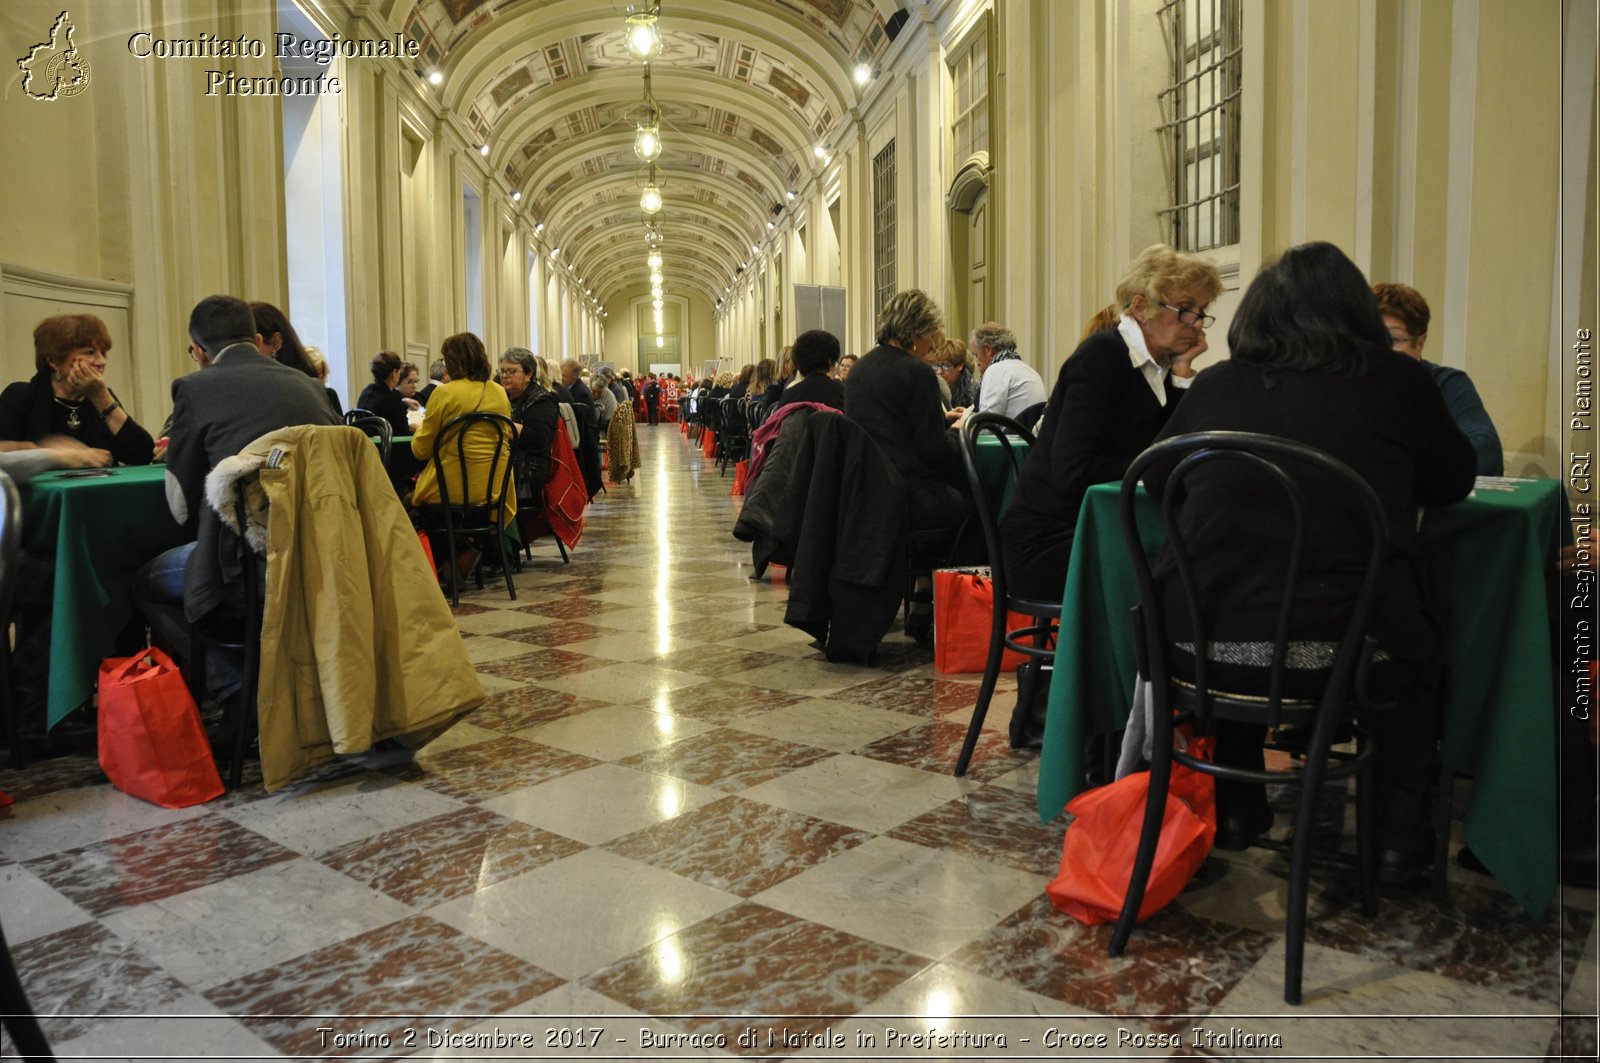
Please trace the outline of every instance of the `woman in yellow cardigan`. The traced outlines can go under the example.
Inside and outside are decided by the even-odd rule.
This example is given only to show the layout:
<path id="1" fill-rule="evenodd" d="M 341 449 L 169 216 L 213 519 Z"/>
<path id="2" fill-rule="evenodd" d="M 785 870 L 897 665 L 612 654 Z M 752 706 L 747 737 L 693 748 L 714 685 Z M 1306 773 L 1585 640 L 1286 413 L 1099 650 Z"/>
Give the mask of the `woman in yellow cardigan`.
<path id="1" fill-rule="evenodd" d="M 447 423 L 464 414 L 481 411 L 510 417 L 510 401 L 503 387 L 491 378 L 491 365 L 483 342 L 469 331 L 447 337 L 440 346 L 448 381 L 439 385 L 430 397 L 423 422 L 412 438 L 413 456 L 427 463 L 418 476 L 412 502 L 417 506 L 441 503 L 440 491 L 432 459 L 438 434 Z M 479 501 L 485 496 L 486 483 L 498 444 L 488 432 L 474 429 L 465 440 L 470 498 Z M 460 464 L 453 450 L 439 457 L 453 504 L 465 499 L 460 481 Z M 507 491 L 508 518 L 515 515 L 515 492 Z M 504 468 L 505 456 L 496 472 Z"/>

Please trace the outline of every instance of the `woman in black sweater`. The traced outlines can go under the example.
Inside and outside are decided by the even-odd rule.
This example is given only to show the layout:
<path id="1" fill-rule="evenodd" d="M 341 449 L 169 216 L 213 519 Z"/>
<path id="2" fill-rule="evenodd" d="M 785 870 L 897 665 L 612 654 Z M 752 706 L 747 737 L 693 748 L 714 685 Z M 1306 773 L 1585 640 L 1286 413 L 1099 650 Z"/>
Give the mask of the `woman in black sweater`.
<path id="1" fill-rule="evenodd" d="M 380 351 L 371 361 L 372 383 L 366 386 L 359 397 L 355 407 L 390 421 L 394 435 L 410 435 L 411 431 L 407 418 L 408 404 L 417 405 L 415 399 L 407 400 L 396 388 L 406 365 L 394 351 Z"/>
<path id="2" fill-rule="evenodd" d="M 43 443 L 68 454 L 74 465 L 149 465 L 154 459 L 155 444 L 149 433 L 135 421 L 105 381 L 106 355 L 112 345 L 105 323 L 93 314 L 72 314 L 46 318 L 34 331 L 36 373 L 30 380 L 12 383 L 0 395 L 0 449 L 27 449 Z"/>
<path id="3" fill-rule="evenodd" d="M 1332 244 L 1315 243 L 1293 248 L 1252 282 L 1229 329 L 1231 359 L 1205 372 L 1167 424 L 1162 436 L 1221 429 L 1261 433 L 1306 443 L 1350 465 L 1373 488 L 1387 515 L 1390 550 L 1368 626 L 1389 661 L 1372 669 L 1378 697 L 1395 702 L 1398 710 L 1365 720 L 1378 751 L 1378 821 L 1385 878 L 1404 879 L 1432 853 L 1428 793 L 1437 731 L 1433 692 L 1443 661 L 1441 633 L 1425 606 L 1417 534 L 1417 507 L 1458 502 L 1472 490 L 1477 458 L 1422 364 L 1395 350 L 1367 282 L 1355 265 Z M 1215 611 L 1214 652 L 1228 657 L 1227 647 L 1273 640 L 1289 545 L 1265 503 L 1273 497 L 1235 463 L 1219 461 L 1187 477 L 1181 527 L 1202 593 Z M 1289 636 L 1297 642 L 1337 642 L 1365 560 L 1365 519 L 1313 469 L 1300 471 L 1315 547 L 1307 556 Z M 1272 820 L 1263 794 L 1218 785 L 1219 822 L 1233 817 L 1241 841 L 1264 831 Z M 1234 726 L 1219 730 L 1218 762 L 1260 767 L 1262 729 Z M 1158 565 L 1177 639 L 1182 636 L 1183 601 L 1165 556 Z M 1171 467 L 1154 466 L 1144 480 L 1159 498 Z"/>
<path id="4" fill-rule="evenodd" d="M 1008 592 L 1048 601 L 1062 598 L 1078 515 L 1085 492 L 1091 485 L 1120 479 L 1130 463 L 1162 430 L 1195 372 L 1191 362 L 1205 350 L 1204 326 L 1212 322 L 1205 309 L 1223 291 L 1220 275 L 1208 261 L 1155 244 L 1140 254 L 1116 288 L 1122 314 L 1116 327 L 1091 334 L 1063 364 L 1038 433 L 1000 528 Z"/>

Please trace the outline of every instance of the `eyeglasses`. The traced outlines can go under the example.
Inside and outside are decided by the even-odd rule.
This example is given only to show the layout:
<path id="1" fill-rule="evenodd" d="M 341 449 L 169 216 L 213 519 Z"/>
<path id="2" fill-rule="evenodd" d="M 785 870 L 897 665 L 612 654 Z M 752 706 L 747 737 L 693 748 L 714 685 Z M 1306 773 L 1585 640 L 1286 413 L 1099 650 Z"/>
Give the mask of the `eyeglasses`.
<path id="1" fill-rule="evenodd" d="M 200 355 L 194 343 L 191 343 L 185 348 L 185 352 L 188 357 L 197 362 L 199 361 Z"/>
<path id="2" fill-rule="evenodd" d="M 1181 308 L 1167 304 L 1161 304 L 1164 308 L 1172 310 L 1176 313 L 1181 324 L 1192 327 L 1197 326 L 1204 328 L 1210 328 L 1216 321 L 1216 317 L 1190 308 Z"/>
<path id="3" fill-rule="evenodd" d="M 1418 337 L 1409 334 L 1390 331 L 1389 333 L 1392 343 L 1397 344 L 1408 344 L 1415 341 Z"/>

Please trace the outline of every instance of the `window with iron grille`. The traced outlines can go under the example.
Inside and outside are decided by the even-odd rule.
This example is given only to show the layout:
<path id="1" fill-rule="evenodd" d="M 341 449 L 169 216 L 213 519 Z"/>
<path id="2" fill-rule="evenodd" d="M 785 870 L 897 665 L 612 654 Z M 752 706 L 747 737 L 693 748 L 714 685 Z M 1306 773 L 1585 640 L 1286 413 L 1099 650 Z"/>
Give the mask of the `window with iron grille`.
<path id="1" fill-rule="evenodd" d="M 895 142 L 891 140 L 873 159 L 874 216 L 873 239 L 875 280 L 874 284 L 875 308 L 880 310 L 897 291 L 896 250 L 896 169 Z"/>
<path id="2" fill-rule="evenodd" d="M 1181 250 L 1196 251 L 1231 245 L 1239 240 L 1239 153 L 1241 62 L 1241 0 L 1167 0 L 1159 10 L 1169 61 L 1169 84 L 1160 94 L 1164 159 L 1168 173 L 1171 205 L 1160 212 L 1168 222 L 1170 244 Z"/>

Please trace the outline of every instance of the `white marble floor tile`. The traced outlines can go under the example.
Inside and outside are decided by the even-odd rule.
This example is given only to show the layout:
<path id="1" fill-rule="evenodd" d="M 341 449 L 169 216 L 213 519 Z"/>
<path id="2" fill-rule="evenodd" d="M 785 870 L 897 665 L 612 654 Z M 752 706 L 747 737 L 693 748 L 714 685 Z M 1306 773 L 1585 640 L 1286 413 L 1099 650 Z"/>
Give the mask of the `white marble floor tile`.
<path id="1" fill-rule="evenodd" d="M 784 627 L 769 631 L 756 632 L 716 641 L 712 645 L 724 646 L 747 652 L 763 652 L 795 657 L 812 657 L 818 654 L 809 635 L 795 628 Z M 755 614 L 749 620 L 758 623 L 770 623 L 775 622 L 754 610 Z"/>
<path id="2" fill-rule="evenodd" d="M 477 677 L 486 695 L 490 695 L 520 688 L 526 685 L 526 681 L 510 679 L 481 672 L 477 672 Z"/>
<path id="3" fill-rule="evenodd" d="M 620 662 L 637 662 L 655 657 L 658 651 L 658 640 L 652 632 L 613 634 L 563 645 L 561 649 L 569 651 Z"/>
<path id="4" fill-rule="evenodd" d="M 751 898 L 757 902 L 935 960 L 985 933 L 1001 919 L 1043 892 L 1045 877 L 880 836 Z"/>
<path id="5" fill-rule="evenodd" d="M 642 772 L 612 764 L 602 764 L 485 801 L 480 807 L 594 846 L 671 818 L 726 796 L 720 791 L 669 777 Z"/>
<path id="6" fill-rule="evenodd" d="M 650 709 L 616 705 L 593 710 L 558 720 L 529 727 L 517 732 L 518 737 L 606 761 L 615 761 L 649 749 L 659 748 L 689 736 L 711 730 L 714 725 L 684 717 L 655 712 Z"/>
<path id="7" fill-rule="evenodd" d="M 164 1063 L 211 1063 L 223 1059 L 278 1059 L 284 1057 L 247 1027 L 221 1012 L 202 996 L 187 994 L 151 1008 L 148 1014 L 122 1016 L 89 1021 L 89 1029 L 74 1038 L 51 1045 L 57 1060 L 95 1059 L 98 1063 L 149 1063 L 158 1059 Z"/>
<path id="8" fill-rule="evenodd" d="M 741 796 L 861 829 L 882 833 L 962 795 L 963 785 L 959 780 L 900 765 L 851 755 L 840 755 L 793 770 L 784 775 L 741 792 Z"/>
<path id="9" fill-rule="evenodd" d="M 1355 1058 L 1373 1055 L 1425 1057 L 1435 1059 L 1502 1057 L 1542 1058 L 1556 1032 L 1557 1018 L 1538 1002 L 1432 974 L 1307 943 L 1303 973 L 1303 1002 L 1298 1008 L 1283 1001 L 1284 943 L 1279 939 L 1216 1006 L 1210 1016 L 1192 1024 L 1216 1036 L 1235 1029 L 1260 1037 L 1279 1036 L 1283 1047 L 1276 1051 L 1255 1050 L 1251 1054 Z M 1209 1045 L 1205 1034 L 1199 1035 L 1201 1047 Z"/>
<path id="10" fill-rule="evenodd" d="M 588 850 L 436 907 L 429 912 L 430 916 L 560 976 L 577 978 L 739 902 L 738 897 L 610 853 Z"/>
<path id="11" fill-rule="evenodd" d="M 31 872 L 17 864 L 0 865 L 0 923 L 4 928 L 5 940 L 12 946 L 70 927 L 92 921 L 93 917 Z"/>
<path id="12" fill-rule="evenodd" d="M 495 609 L 482 612 L 465 614 L 456 618 L 457 627 L 463 634 L 480 635 L 495 635 L 507 631 L 527 629 L 555 622 L 555 618 L 532 612 L 500 609 Z M 519 604 L 533 604 L 523 602 L 519 591 Z"/>
<path id="13" fill-rule="evenodd" d="M 874 678 L 880 674 L 862 666 L 831 662 L 820 658 L 814 659 L 797 659 L 724 676 L 728 681 L 822 697 Z"/>
<path id="14" fill-rule="evenodd" d="M 222 814 L 296 852 L 311 854 L 327 852 L 339 846 L 464 807 L 464 803 L 421 786 L 401 783 L 382 775 L 367 774 L 339 781 L 336 785 L 306 792 L 291 788 L 257 801 L 227 809 Z"/>
<path id="15" fill-rule="evenodd" d="M 12 806 L 10 816 L 0 827 L 0 853 L 18 861 L 98 843 L 105 840 L 209 814 L 204 805 L 181 809 L 167 809 L 125 794 L 108 786 L 102 786 L 57 792 Z"/>
<path id="16" fill-rule="evenodd" d="M 706 682 L 705 677 L 686 672 L 631 663 L 620 663 L 548 680 L 534 681 L 534 685 L 622 705 L 652 702 L 659 692 L 676 690 Z"/>
<path id="17" fill-rule="evenodd" d="M 295 859 L 105 916 L 104 925 L 191 987 L 204 989 L 282 962 L 409 915 L 409 907 L 310 859 Z"/>
<path id="18" fill-rule="evenodd" d="M 465 638 L 465 644 L 469 661 L 475 664 L 482 664 L 494 661 L 526 656 L 530 653 L 530 645 L 524 642 L 501 638 L 491 635 L 479 635 Z"/>
<path id="19" fill-rule="evenodd" d="M 724 1059 L 737 1057 L 714 1049 L 642 1047 L 641 1029 L 658 1036 L 684 1032 L 668 1023 L 638 1013 L 573 981 L 518 1006 L 514 1013 L 467 1026 L 459 1022 L 453 1029 L 463 1046 L 473 1044 L 467 1038 L 478 1038 L 478 1044 L 491 1046 L 516 1038 L 522 1043 L 517 1047 L 444 1047 L 420 1051 L 411 1058 L 432 1059 L 552 1058 L 655 1059 Z"/>
<path id="20" fill-rule="evenodd" d="M 898 712 L 822 699 L 811 699 L 803 703 L 728 721 L 728 726 L 747 732 L 806 744 L 839 752 L 850 752 L 876 740 L 927 723 L 924 718 Z"/>

